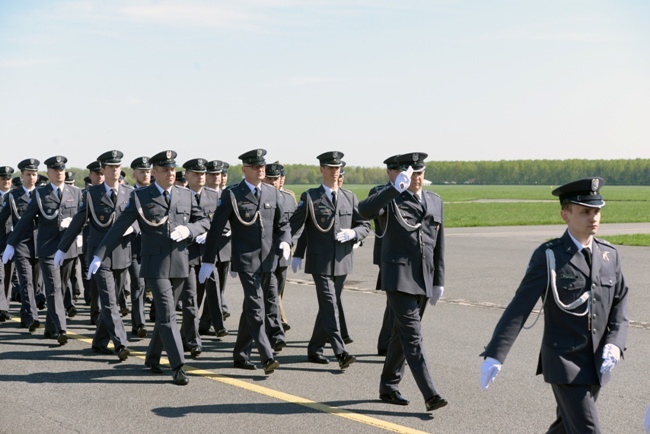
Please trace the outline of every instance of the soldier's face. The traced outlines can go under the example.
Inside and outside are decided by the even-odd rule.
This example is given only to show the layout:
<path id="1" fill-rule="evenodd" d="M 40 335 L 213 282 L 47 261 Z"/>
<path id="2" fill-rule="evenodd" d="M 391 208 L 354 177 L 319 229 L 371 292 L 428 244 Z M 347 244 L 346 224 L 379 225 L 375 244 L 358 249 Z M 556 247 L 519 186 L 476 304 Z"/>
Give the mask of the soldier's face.
<path id="1" fill-rule="evenodd" d="M 286 176 L 285 175 L 281 175 L 283 176 L 280 176 L 279 181 L 279 185 L 281 189 L 284 185 Z"/>
<path id="2" fill-rule="evenodd" d="M 221 188 L 223 188 L 227 185 L 228 175 L 227 173 L 223 173 L 221 177 L 221 185 L 220 183 Z"/>
<path id="3" fill-rule="evenodd" d="M 3 177 L 1 178 L 0 179 L 0 188 L 1 190 L 6 192 L 7 191 L 11 188 L 11 178 L 7 178 Z"/>
<path id="4" fill-rule="evenodd" d="M 91 171 L 89 174 L 89 177 L 91 180 L 92 185 L 98 185 L 104 182 L 104 174 L 100 172 L 95 172 Z"/>
<path id="5" fill-rule="evenodd" d="M 221 173 L 207 173 L 206 176 L 206 180 L 205 182 L 208 187 L 216 189 L 220 187 L 221 181 Z"/>
<path id="6" fill-rule="evenodd" d="M 102 169 L 105 180 L 111 184 L 119 180 L 121 169 L 121 165 L 105 165 Z"/>
<path id="7" fill-rule="evenodd" d="M 263 181 L 264 183 L 272 186 L 279 190 L 280 187 L 280 179 L 279 177 L 275 177 L 269 178 L 271 177 L 265 177 Z"/>
<path id="8" fill-rule="evenodd" d="M 161 187 L 166 190 L 170 188 L 174 184 L 176 176 L 175 168 L 173 167 L 154 166 L 152 173 L 155 178 L 157 183 Z"/>
<path id="9" fill-rule="evenodd" d="M 38 175 L 37 171 L 26 170 L 22 170 L 21 177 L 24 187 L 30 190 L 33 188 L 37 180 L 38 176 Z"/>
<path id="10" fill-rule="evenodd" d="M 246 164 L 242 166 L 242 170 L 244 174 L 245 179 L 250 183 L 256 185 L 263 181 L 265 177 L 265 165 L 250 165 Z"/>
<path id="11" fill-rule="evenodd" d="M 411 176 L 411 183 L 408 190 L 414 193 L 417 193 L 421 191 L 424 177 L 424 171 L 420 172 L 414 172 Z"/>
<path id="12" fill-rule="evenodd" d="M 188 183 L 189 188 L 196 192 L 199 192 L 206 182 L 206 174 L 199 172 L 187 171 L 186 176 Z"/>
<path id="13" fill-rule="evenodd" d="M 63 169 L 48 168 L 47 171 L 47 175 L 50 181 L 56 185 L 60 185 L 64 183 L 65 179 L 65 170 Z"/>
<path id="14" fill-rule="evenodd" d="M 320 166 L 320 170 L 322 175 L 324 184 L 331 188 L 338 185 L 338 180 L 340 173 L 340 167 Z"/>
<path id="15" fill-rule="evenodd" d="M 571 204 L 570 206 L 562 210 L 561 213 L 563 219 L 566 223 L 569 230 L 574 237 L 583 243 L 598 232 L 601 214 L 599 208 L 593 208 L 575 204 Z"/>
<path id="16" fill-rule="evenodd" d="M 151 174 L 151 170 L 149 169 L 136 169 L 133 171 L 133 175 L 136 181 L 139 185 L 146 186 L 150 184 Z"/>

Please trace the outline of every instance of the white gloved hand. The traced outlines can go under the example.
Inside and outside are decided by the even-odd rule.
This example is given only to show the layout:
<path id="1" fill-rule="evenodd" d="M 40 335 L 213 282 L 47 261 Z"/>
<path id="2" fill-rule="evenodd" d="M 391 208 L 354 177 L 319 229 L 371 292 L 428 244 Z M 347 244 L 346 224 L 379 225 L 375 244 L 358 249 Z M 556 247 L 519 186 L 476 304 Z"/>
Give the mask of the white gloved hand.
<path id="1" fill-rule="evenodd" d="M 3 253 L 2 258 L 3 265 L 5 265 L 13 258 L 15 251 L 14 247 L 8 244 L 7 244 Z"/>
<path id="2" fill-rule="evenodd" d="M 200 283 L 204 283 L 212 274 L 215 268 L 213 264 L 205 263 L 203 263 L 200 268 L 199 272 L 198 279 Z"/>
<path id="3" fill-rule="evenodd" d="M 342 229 L 341 231 L 336 234 L 336 240 L 337 240 L 342 243 L 345 242 L 352 240 L 352 239 L 356 238 L 356 232 L 352 229 Z"/>
<path id="4" fill-rule="evenodd" d="M 94 256 L 92 262 L 89 264 L 87 276 L 87 280 L 91 280 L 92 275 L 94 275 L 100 267 L 101 265 L 102 260 L 98 256 Z"/>
<path id="5" fill-rule="evenodd" d="M 302 258 L 298 258 L 294 257 L 292 260 L 291 265 L 292 271 L 295 273 L 297 273 L 299 269 L 302 269 Z"/>
<path id="6" fill-rule="evenodd" d="M 405 171 L 400 172 L 397 176 L 393 184 L 394 188 L 398 190 L 401 193 L 408 189 L 410 185 L 411 180 L 411 176 L 413 173 L 413 169 L 410 165 L 409 168 Z"/>
<path id="7" fill-rule="evenodd" d="M 361 241 L 359 241 L 353 244 L 353 249 L 357 249 L 358 248 L 362 245 Z"/>
<path id="8" fill-rule="evenodd" d="M 285 241 L 282 241 L 279 246 L 282 251 L 282 255 L 285 260 L 287 260 L 290 256 L 291 252 L 291 248 L 289 244 Z"/>
<path id="9" fill-rule="evenodd" d="M 429 299 L 429 303 L 434 306 L 435 306 L 444 293 L 444 286 L 433 286 L 433 296 Z"/>
<path id="10" fill-rule="evenodd" d="M 62 266 L 65 259 L 65 257 L 66 253 L 60 250 L 57 250 L 54 257 L 54 264 L 56 267 L 60 267 Z"/>
<path id="11" fill-rule="evenodd" d="M 181 241 L 187 238 L 191 235 L 191 233 L 188 227 L 181 225 L 179 225 L 171 232 L 170 237 L 173 240 L 177 242 Z"/>
<path id="12" fill-rule="evenodd" d="M 649 405 L 645 415 L 644 422 L 644 427 L 647 434 L 650 434 L 650 405 Z"/>
<path id="13" fill-rule="evenodd" d="M 77 247 L 81 248 L 83 245 L 83 237 L 81 234 L 76 237 L 76 243 Z"/>
<path id="14" fill-rule="evenodd" d="M 62 219 L 60 224 L 60 228 L 68 228 L 70 224 L 71 220 L 72 222 L 72 217 L 67 217 L 63 219 Z"/>
<path id="15" fill-rule="evenodd" d="M 204 234 L 199 235 L 195 238 L 195 242 L 198 244 L 205 244 L 207 237 L 207 232 L 203 233 Z"/>
<path id="16" fill-rule="evenodd" d="M 229 230 L 222 236 L 226 237 L 230 237 L 232 233 L 231 230 Z"/>
<path id="17" fill-rule="evenodd" d="M 238 274 L 238 273 L 234 271 L 230 271 L 229 274 L 231 278 L 237 278 Z"/>
<path id="18" fill-rule="evenodd" d="M 489 386 L 495 379 L 502 367 L 502 363 L 492 357 L 487 357 L 483 363 L 481 368 L 480 381 L 482 390 L 487 390 Z"/>
<path id="19" fill-rule="evenodd" d="M 603 356 L 602 354 L 603 362 L 600 369 L 601 374 L 610 373 L 616 365 L 620 358 L 620 349 L 616 345 L 612 344 L 606 344 L 603 349 Z"/>
<path id="20" fill-rule="evenodd" d="M 125 232 L 124 232 L 123 236 L 127 236 L 134 232 L 134 230 L 132 226 L 129 226 Z"/>

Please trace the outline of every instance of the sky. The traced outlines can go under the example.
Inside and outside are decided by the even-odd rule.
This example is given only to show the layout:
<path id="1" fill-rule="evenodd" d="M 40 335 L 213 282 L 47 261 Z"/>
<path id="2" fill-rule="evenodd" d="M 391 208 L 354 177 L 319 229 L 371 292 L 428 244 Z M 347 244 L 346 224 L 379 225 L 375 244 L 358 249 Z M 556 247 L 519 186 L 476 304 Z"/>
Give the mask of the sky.
<path id="1" fill-rule="evenodd" d="M 125 153 L 125 161 L 169 149 L 177 150 L 179 165 L 192 158 L 220 159 L 238 165 L 237 156 L 252 149 L 266 148 L 268 161 L 279 160 L 286 164 L 318 164 L 317 154 L 333 150 L 342 151 L 347 165 L 377 167 L 390 155 L 415 151 L 429 153 L 428 160 L 603 159 L 650 158 L 650 3 L 646 0 L 473 0 L 238 0 L 74 1 L 0 0 L 0 165 L 14 166 L 25 157 L 43 160 L 58 153 L 67 157 L 69 166 L 83 167 L 106 150 L 118 149 Z"/>

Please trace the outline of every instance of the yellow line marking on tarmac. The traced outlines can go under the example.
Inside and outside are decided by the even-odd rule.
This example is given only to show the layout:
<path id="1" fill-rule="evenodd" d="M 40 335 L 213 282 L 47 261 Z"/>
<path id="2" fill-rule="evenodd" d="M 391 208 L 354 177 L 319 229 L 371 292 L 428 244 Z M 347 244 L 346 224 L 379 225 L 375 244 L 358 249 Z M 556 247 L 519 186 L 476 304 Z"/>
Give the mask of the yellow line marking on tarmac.
<path id="1" fill-rule="evenodd" d="M 293 404 L 300 405 L 318 411 L 385 430 L 398 433 L 419 434 L 426 434 L 426 432 L 418 430 L 372 417 L 367 416 L 344 409 L 331 406 L 294 395 L 254 384 L 210 371 L 197 368 L 186 364 L 184 370 L 194 375 L 204 377 L 208 379 L 263 395 Z M 67 334 L 70 339 L 74 339 L 92 345 L 92 338 L 83 335 L 68 331 Z M 132 356 L 145 360 L 145 352 L 130 350 Z M 168 359 L 162 357 L 160 361 L 161 365 L 169 365 Z M 15 323 L 20 321 L 12 318 Z M 112 343 L 108 345 L 112 348 Z"/>

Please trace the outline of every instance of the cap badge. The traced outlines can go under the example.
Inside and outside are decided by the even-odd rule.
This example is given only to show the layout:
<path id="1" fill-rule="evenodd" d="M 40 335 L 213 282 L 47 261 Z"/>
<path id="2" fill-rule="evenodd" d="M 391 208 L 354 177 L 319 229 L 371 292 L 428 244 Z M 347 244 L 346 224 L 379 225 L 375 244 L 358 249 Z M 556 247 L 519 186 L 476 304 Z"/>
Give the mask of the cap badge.
<path id="1" fill-rule="evenodd" d="M 339 157 L 338 153 L 339 152 L 335 151 L 332 153 L 332 157 L 336 159 L 337 158 Z"/>
<path id="2" fill-rule="evenodd" d="M 256 152 L 257 157 L 261 157 L 263 153 L 263 150 L 261 149 L 257 149 L 257 154 Z"/>
<path id="3" fill-rule="evenodd" d="M 599 186 L 599 180 L 598 178 L 594 178 L 593 180 L 592 178 L 592 191 L 595 192 L 598 190 Z"/>
<path id="4" fill-rule="evenodd" d="M 149 159 L 147 158 L 149 157 L 142 157 L 142 162 L 143 164 L 147 164 Z"/>
<path id="5" fill-rule="evenodd" d="M 61 156 L 57 155 L 55 159 L 57 163 L 61 163 L 62 159 Z"/>
<path id="6" fill-rule="evenodd" d="M 413 161 L 417 162 L 419 159 L 419 154 L 417 153 L 413 153 L 412 157 Z"/>
<path id="7" fill-rule="evenodd" d="M 29 163 L 30 165 L 34 165 L 35 163 L 34 159 L 29 159 Z"/>
<path id="8" fill-rule="evenodd" d="M 166 157 L 167 159 L 171 159 L 172 157 L 172 151 L 168 150 L 167 152 L 166 150 Z"/>
<path id="9" fill-rule="evenodd" d="M 118 151 L 117 150 L 113 150 L 111 154 L 113 158 L 116 158 L 117 157 L 117 153 Z"/>

